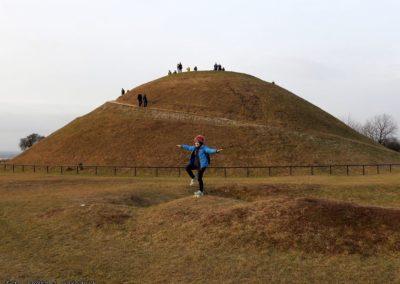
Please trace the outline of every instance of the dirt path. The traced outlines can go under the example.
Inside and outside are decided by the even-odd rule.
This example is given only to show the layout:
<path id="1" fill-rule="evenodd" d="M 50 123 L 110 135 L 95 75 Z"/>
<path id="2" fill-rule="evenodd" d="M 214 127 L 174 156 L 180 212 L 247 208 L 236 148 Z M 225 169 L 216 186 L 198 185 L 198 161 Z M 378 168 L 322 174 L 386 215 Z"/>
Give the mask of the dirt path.
<path id="1" fill-rule="evenodd" d="M 213 117 L 191 113 L 165 109 L 155 108 L 138 108 L 137 105 L 130 104 L 113 101 L 108 102 L 108 103 L 120 105 L 130 107 L 134 110 L 144 112 L 148 115 L 158 119 L 167 119 L 182 120 L 187 121 L 200 122 L 213 125 L 222 126 L 238 126 L 253 127 L 265 129 L 269 128 L 267 126 L 250 122 L 233 120 L 225 118 L 219 117 Z"/>
<path id="2" fill-rule="evenodd" d="M 133 104 L 123 103 L 115 101 L 110 101 L 106 103 L 128 107 L 135 111 L 148 115 L 156 119 L 179 120 L 188 122 L 200 122 L 206 124 L 218 126 L 250 127 L 254 128 L 260 131 L 276 131 L 283 132 L 288 135 L 305 138 L 306 137 L 311 140 L 317 139 L 317 137 L 311 133 L 300 132 L 290 129 L 283 129 L 279 127 L 248 122 L 235 120 L 219 117 L 214 117 L 179 111 L 159 108 L 140 108 Z M 371 144 L 337 135 L 326 133 L 320 133 L 319 138 L 320 139 L 324 137 L 332 137 L 349 142 L 366 146 L 373 148 L 378 148 L 382 151 L 382 146 Z"/>

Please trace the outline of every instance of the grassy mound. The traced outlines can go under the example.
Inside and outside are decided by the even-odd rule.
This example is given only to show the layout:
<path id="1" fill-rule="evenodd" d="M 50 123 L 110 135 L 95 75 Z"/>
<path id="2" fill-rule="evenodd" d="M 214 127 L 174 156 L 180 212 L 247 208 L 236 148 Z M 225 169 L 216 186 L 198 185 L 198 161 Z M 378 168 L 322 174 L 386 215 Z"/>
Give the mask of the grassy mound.
<path id="1" fill-rule="evenodd" d="M 164 77 L 131 90 L 117 100 L 117 103 L 107 103 L 88 114 L 73 121 L 12 160 L 16 163 L 57 164 L 95 164 L 152 166 L 156 165 L 176 166 L 186 159 L 184 153 L 174 150 L 175 144 L 192 143 L 192 137 L 200 133 L 205 135 L 209 145 L 225 148 L 224 154 L 216 157 L 212 165 L 249 165 L 290 164 L 362 163 L 400 162 L 400 154 L 375 143 L 357 133 L 332 116 L 297 96 L 278 86 L 244 74 L 229 72 L 191 72 Z M 149 109 L 135 107 L 137 93 L 146 93 L 150 101 Z"/>
<path id="2" fill-rule="evenodd" d="M 222 245 L 232 248 L 252 248 L 267 247 L 284 250 L 293 249 L 309 252 L 329 254 L 359 254 L 368 255 L 383 251 L 394 252 L 400 248 L 400 210 L 373 207 L 359 206 L 355 204 L 308 198 L 294 199 L 287 199 L 277 198 L 247 203 L 227 201 L 218 197 L 209 196 L 200 200 L 189 198 L 164 204 L 150 212 L 145 219 L 146 224 L 157 224 L 157 230 L 162 238 L 168 238 L 171 234 L 182 236 L 185 243 L 197 242 L 195 236 L 199 234 L 207 240 L 207 246 L 218 247 Z"/>

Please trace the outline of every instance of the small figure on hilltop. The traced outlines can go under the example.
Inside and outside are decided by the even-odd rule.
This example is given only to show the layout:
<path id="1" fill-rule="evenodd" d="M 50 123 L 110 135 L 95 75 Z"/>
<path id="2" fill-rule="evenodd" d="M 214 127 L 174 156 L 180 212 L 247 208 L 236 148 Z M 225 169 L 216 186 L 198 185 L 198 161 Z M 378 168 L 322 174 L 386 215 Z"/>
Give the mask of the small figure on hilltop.
<path id="1" fill-rule="evenodd" d="M 198 72 L 198 69 L 196 65 L 194 68 L 195 73 L 197 70 Z"/>
<path id="2" fill-rule="evenodd" d="M 190 67 L 187 67 L 186 70 L 188 72 L 190 72 L 191 68 L 190 70 Z"/>
<path id="3" fill-rule="evenodd" d="M 168 70 L 168 75 L 171 75 L 172 74 L 171 70 Z"/>
<path id="4" fill-rule="evenodd" d="M 178 63 L 177 65 L 177 69 L 178 73 L 182 73 L 183 67 L 182 63 Z"/>
<path id="5" fill-rule="evenodd" d="M 177 74 L 177 72 L 178 71 L 174 70 L 173 74 Z"/>
<path id="6" fill-rule="evenodd" d="M 144 94 L 143 99 L 143 107 L 147 107 L 148 102 L 146 94 Z"/>
<path id="7" fill-rule="evenodd" d="M 138 106 L 141 107 L 143 100 L 142 94 L 138 94 L 137 98 L 138 102 Z"/>
<path id="8" fill-rule="evenodd" d="M 225 71 L 225 68 L 220 64 L 215 63 L 214 66 L 214 71 Z"/>
<path id="9" fill-rule="evenodd" d="M 185 168 L 188 174 L 191 178 L 190 186 L 193 186 L 196 179 L 198 180 L 199 186 L 199 190 L 193 194 L 197 197 L 204 195 L 204 191 L 203 176 L 206 169 L 210 163 L 210 154 L 220 153 L 224 149 L 216 149 L 210 148 L 205 145 L 205 138 L 201 135 L 197 135 L 194 140 L 194 146 L 184 145 L 177 145 L 177 147 L 192 152 L 189 163 Z M 193 174 L 193 170 L 198 170 L 197 177 Z"/>
<path id="10" fill-rule="evenodd" d="M 121 91 L 121 95 L 124 95 L 125 93 L 125 91 L 122 87 Z"/>

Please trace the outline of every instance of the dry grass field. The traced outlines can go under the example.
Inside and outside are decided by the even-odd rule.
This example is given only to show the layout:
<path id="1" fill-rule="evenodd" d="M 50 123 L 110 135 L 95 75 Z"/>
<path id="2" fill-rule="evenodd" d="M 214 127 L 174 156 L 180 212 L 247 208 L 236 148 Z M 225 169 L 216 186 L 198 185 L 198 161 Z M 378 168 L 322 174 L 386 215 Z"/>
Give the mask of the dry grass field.
<path id="1" fill-rule="evenodd" d="M 136 283 L 217 282 L 232 283 L 245 282 L 338 283 L 342 282 L 375 283 L 400 282 L 400 174 L 386 175 L 341 177 L 337 176 L 287 177 L 236 179 L 207 178 L 206 183 L 210 193 L 202 198 L 193 198 L 186 178 L 123 178 L 16 174 L 2 173 L 0 177 L 0 280 L 94 280 L 98 283 Z"/>

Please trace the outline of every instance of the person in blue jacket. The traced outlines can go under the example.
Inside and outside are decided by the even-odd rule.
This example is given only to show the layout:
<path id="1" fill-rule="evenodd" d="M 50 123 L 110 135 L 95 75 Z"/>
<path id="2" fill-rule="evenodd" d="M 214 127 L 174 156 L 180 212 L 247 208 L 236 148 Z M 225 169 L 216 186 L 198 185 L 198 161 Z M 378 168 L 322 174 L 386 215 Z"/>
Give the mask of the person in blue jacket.
<path id="1" fill-rule="evenodd" d="M 206 169 L 210 163 L 210 154 L 220 153 L 224 149 L 216 149 L 210 148 L 204 145 L 205 139 L 203 135 L 197 135 L 194 140 L 194 146 L 184 145 L 177 145 L 177 147 L 188 151 L 192 151 L 189 164 L 185 167 L 187 172 L 191 178 L 190 186 L 194 185 L 195 179 L 196 181 L 196 177 L 193 173 L 193 169 L 198 171 L 197 178 L 199 185 L 199 190 L 193 194 L 197 195 L 195 196 L 200 196 L 204 195 L 203 175 Z"/>

